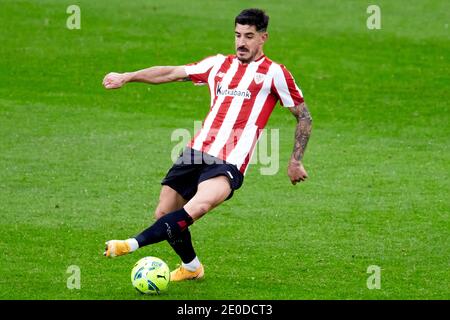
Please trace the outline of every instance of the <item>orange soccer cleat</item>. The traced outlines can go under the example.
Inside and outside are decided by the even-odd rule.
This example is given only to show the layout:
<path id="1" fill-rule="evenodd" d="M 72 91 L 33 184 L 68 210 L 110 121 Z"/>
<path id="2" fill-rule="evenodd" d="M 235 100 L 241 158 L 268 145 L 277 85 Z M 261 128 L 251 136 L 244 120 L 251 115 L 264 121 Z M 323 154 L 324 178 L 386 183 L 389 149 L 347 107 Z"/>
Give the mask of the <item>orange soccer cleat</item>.
<path id="1" fill-rule="evenodd" d="M 105 251 L 103 255 L 107 257 L 114 257 L 124 255 L 132 252 L 129 244 L 124 240 L 110 240 L 105 243 L 106 245 Z"/>
<path id="2" fill-rule="evenodd" d="M 182 266 L 179 267 L 170 273 L 170 281 L 173 282 L 188 280 L 198 280 L 204 277 L 204 269 L 203 265 L 201 265 L 194 271 L 190 271 L 186 269 Z"/>

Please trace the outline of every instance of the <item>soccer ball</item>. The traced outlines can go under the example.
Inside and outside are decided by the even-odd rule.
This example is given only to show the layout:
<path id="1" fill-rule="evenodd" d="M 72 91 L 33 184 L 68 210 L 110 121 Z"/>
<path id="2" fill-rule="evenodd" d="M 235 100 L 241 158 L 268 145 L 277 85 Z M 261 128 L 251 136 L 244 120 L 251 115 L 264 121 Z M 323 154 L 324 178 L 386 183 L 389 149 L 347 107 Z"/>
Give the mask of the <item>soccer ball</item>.
<path id="1" fill-rule="evenodd" d="M 146 294 L 159 294 L 167 289 L 170 279 L 170 272 L 169 268 L 166 263 L 162 260 L 156 257 L 147 256 L 143 258 L 136 262 L 131 272 L 131 282 L 135 289 L 141 293 Z"/>

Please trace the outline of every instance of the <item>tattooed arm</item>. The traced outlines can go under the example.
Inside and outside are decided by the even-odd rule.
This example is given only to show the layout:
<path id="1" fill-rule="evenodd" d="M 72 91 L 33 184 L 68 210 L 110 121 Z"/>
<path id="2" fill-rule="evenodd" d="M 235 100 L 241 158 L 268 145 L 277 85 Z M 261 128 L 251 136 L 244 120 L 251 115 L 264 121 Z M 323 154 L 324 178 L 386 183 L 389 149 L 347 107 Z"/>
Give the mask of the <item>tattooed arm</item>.
<path id="1" fill-rule="evenodd" d="M 297 124 L 295 132 L 295 141 L 293 151 L 288 167 L 288 175 L 290 179 L 292 184 L 294 185 L 298 182 L 303 181 L 308 177 L 306 171 L 303 166 L 302 161 L 305 150 L 311 133 L 312 123 L 312 119 L 308 109 L 304 102 L 299 105 L 291 108 L 289 108 L 291 112 L 297 120 Z"/>

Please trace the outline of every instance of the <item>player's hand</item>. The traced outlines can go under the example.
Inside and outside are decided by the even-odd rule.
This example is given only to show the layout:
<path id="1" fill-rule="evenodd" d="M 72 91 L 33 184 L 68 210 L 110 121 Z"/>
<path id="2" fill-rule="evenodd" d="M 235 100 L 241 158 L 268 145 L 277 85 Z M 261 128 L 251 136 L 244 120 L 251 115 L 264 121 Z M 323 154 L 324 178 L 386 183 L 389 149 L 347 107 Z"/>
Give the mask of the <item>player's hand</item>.
<path id="1" fill-rule="evenodd" d="M 127 78 L 125 74 L 121 73 L 111 72 L 106 75 L 103 80 L 103 86 L 107 89 L 116 89 L 121 87 L 127 82 Z"/>
<path id="2" fill-rule="evenodd" d="M 291 159 L 288 166 L 288 175 L 293 185 L 296 185 L 298 182 L 305 181 L 308 177 L 307 173 L 301 162 L 296 160 Z"/>

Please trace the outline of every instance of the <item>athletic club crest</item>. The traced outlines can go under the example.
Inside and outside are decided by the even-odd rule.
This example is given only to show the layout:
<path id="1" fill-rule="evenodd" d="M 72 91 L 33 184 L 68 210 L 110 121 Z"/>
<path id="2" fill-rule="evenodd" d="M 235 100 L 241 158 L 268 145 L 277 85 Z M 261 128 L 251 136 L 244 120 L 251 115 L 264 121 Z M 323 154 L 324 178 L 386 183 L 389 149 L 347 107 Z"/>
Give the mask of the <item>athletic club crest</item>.
<path id="1" fill-rule="evenodd" d="M 261 73 L 256 73 L 254 77 L 254 80 L 256 84 L 259 84 L 263 82 L 265 78 L 265 75 Z"/>

